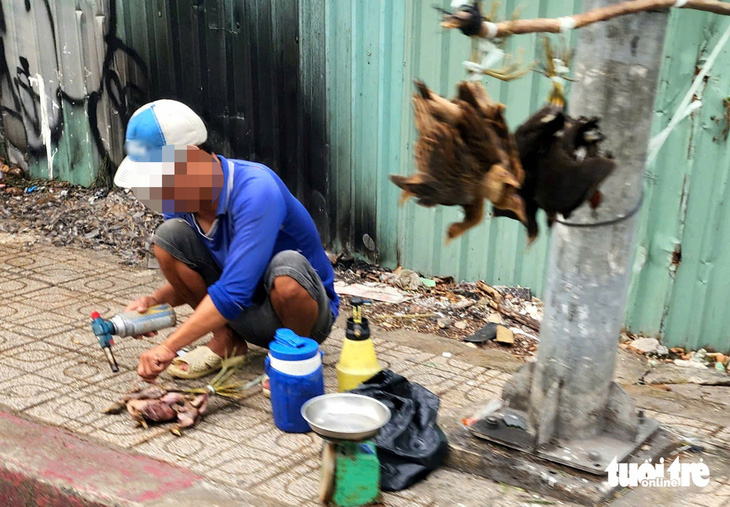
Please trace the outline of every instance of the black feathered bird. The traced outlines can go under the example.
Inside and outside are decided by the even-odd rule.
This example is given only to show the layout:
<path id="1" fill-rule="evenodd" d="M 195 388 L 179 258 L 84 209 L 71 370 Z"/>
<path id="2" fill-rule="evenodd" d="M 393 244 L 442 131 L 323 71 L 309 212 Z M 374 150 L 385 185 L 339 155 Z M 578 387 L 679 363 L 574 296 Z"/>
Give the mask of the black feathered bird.
<path id="1" fill-rule="evenodd" d="M 525 203 L 526 223 L 528 231 L 528 244 L 532 243 L 539 233 L 536 217 L 537 209 L 543 209 L 548 217 L 548 224 L 552 225 L 558 213 L 567 218 L 586 200 L 594 208 L 601 204 L 601 195 L 598 188 L 615 167 L 613 160 L 600 154 L 599 147 L 604 138 L 599 128 L 599 118 L 570 118 L 559 105 L 548 105 L 533 115 L 515 131 L 515 138 L 525 176 L 524 182 L 519 192 Z M 511 213 L 495 209 L 494 215 L 518 218 Z"/>

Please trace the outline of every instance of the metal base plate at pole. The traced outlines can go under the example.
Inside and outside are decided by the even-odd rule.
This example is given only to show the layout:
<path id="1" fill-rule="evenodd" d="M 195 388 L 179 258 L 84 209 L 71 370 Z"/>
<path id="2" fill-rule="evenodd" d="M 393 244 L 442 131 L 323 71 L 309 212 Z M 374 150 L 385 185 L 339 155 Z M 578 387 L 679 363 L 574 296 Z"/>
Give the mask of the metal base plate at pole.
<path id="1" fill-rule="evenodd" d="M 615 494 L 623 488 L 619 486 L 611 487 L 606 477 L 587 473 L 535 455 L 528 452 L 520 452 L 490 441 L 477 438 L 455 420 L 451 424 L 445 423 L 445 429 L 450 447 L 450 451 L 446 463 L 449 467 L 495 481 L 527 490 L 534 494 L 543 495 L 583 505 L 599 505 L 608 500 L 615 498 Z M 656 461 L 661 457 L 665 457 L 681 445 L 681 441 L 665 429 L 660 428 L 634 453 L 626 458 L 623 462 L 632 463 L 642 463 L 646 460 Z"/>
<path id="2" fill-rule="evenodd" d="M 495 411 L 469 426 L 470 432 L 476 437 L 494 442 L 515 449 L 532 454 L 537 457 L 597 475 L 605 475 L 608 466 L 614 458 L 621 462 L 643 444 L 659 427 L 659 422 L 646 418 L 640 419 L 636 437 L 632 440 L 620 439 L 607 433 L 603 433 L 589 439 L 573 440 L 558 439 L 553 445 L 535 448 L 533 444 L 536 440 L 535 431 L 526 423 L 527 415 L 517 410 L 507 408 Z"/>

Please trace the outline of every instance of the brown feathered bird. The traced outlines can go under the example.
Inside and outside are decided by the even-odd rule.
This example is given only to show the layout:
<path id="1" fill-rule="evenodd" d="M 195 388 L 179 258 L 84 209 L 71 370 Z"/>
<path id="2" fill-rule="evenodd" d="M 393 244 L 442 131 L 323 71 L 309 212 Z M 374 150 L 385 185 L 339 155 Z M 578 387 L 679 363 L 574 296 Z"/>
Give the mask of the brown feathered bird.
<path id="1" fill-rule="evenodd" d="M 507 210 L 520 220 L 525 221 L 524 203 L 518 192 L 524 177 L 515 140 L 508 130 L 503 115 L 504 106 L 491 101 L 480 83 L 465 82 L 459 83 L 457 97 L 451 101 L 434 94 L 424 83 L 416 81 L 418 92 L 413 97 L 415 121 L 419 136 L 414 149 L 417 172 L 409 176 L 391 175 L 391 180 L 403 190 L 401 204 L 414 195 L 419 204 L 428 207 L 439 205 L 463 207 L 465 213 L 464 220 L 450 225 L 447 232 L 447 243 L 481 222 L 484 212 L 484 198 L 489 199 L 496 208 Z"/>
<path id="2" fill-rule="evenodd" d="M 552 225 L 558 213 L 567 218 L 582 204 L 587 200 L 594 209 L 601 203 L 601 195 L 597 188 L 616 166 L 611 158 L 600 155 L 599 146 L 604 137 L 599 128 L 599 120 L 595 118 L 570 118 L 559 105 L 548 105 L 532 116 L 516 130 L 515 137 L 526 179 L 520 190 L 525 205 L 529 245 L 539 234 L 536 216 L 537 209 L 543 209 L 548 217 L 548 224 Z M 493 215 L 521 219 L 513 214 L 496 209 Z"/>

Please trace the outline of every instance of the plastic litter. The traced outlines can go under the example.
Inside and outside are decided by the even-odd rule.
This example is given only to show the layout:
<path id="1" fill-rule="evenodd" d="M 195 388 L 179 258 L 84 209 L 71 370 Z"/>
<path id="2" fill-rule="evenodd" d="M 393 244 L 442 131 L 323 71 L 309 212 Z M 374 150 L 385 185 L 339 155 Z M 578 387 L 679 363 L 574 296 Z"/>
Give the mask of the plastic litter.
<path id="1" fill-rule="evenodd" d="M 375 441 L 381 466 L 381 488 L 385 491 L 399 491 L 407 488 L 423 479 L 432 471 L 439 467 L 447 454 L 448 446 L 446 436 L 436 423 L 440 401 L 437 396 L 419 384 L 411 382 L 390 370 L 384 370 L 350 392 L 371 397 L 384 403 L 391 411 L 391 420 L 382 428 Z"/>

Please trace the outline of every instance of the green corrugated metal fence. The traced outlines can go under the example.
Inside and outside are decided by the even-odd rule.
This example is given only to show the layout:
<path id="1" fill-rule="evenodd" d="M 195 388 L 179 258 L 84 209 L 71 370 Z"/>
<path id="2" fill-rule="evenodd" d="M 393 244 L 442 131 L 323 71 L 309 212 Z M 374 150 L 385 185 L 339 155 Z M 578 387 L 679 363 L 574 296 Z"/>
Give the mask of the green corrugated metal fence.
<path id="1" fill-rule="evenodd" d="M 398 189 L 387 180 L 390 173 L 408 174 L 413 171 L 412 146 L 415 136 L 411 108 L 412 79 L 420 78 L 441 95 L 450 95 L 464 74 L 461 62 L 469 56 L 469 39 L 457 32 L 438 28 L 439 15 L 428 2 L 359 0 L 351 2 L 324 1 L 327 30 L 326 70 L 332 213 L 336 216 L 338 247 L 362 253 L 389 266 L 402 265 L 432 275 L 450 275 L 460 279 L 530 286 L 539 294 L 543 287 L 549 237 L 542 222 L 540 239 L 526 252 L 524 229 L 512 220 L 488 219 L 461 239 L 444 246 L 447 224 L 460 219 L 460 210 L 450 208 L 424 209 L 411 202 L 402 208 L 397 207 Z M 649 169 L 638 244 L 638 253 L 627 311 L 627 323 L 634 331 L 663 336 L 669 346 L 730 348 L 730 312 L 723 312 L 730 275 L 730 253 L 723 248 L 730 217 L 727 204 L 728 151 L 722 133 L 726 120 L 722 100 L 727 96 L 730 59 L 720 56 L 703 92 L 704 107 L 698 117 L 686 120 L 670 138 L 655 165 Z M 689 86 L 696 70 L 729 21 L 720 17 L 689 11 L 674 11 L 671 18 L 656 112 L 655 131 L 665 127 Z M 493 97 L 507 105 L 507 120 L 513 128 L 539 107 L 550 88 L 547 80 L 536 73 L 515 82 L 488 81 L 487 88 Z M 560 16 L 581 10 L 581 2 L 541 2 L 503 1 L 500 14 L 503 18 L 519 6 L 523 17 Z M 537 35 L 510 38 L 507 52 L 515 54 L 522 50 L 527 61 L 540 57 Z"/>
<path id="2" fill-rule="evenodd" d="M 730 312 L 726 309 L 730 288 L 730 221 L 728 176 L 730 169 L 730 151 L 727 144 L 728 111 L 723 102 L 730 94 L 730 45 L 727 45 L 715 63 L 697 97 L 703 101 L 702 109 L 684 122 L 672 133 L 653 166 L 648 169 L 635 266 L 629 297 L 626 323 L 632 330 L 653 334 L 661 334 L 668 345 L 695 348 L 707 346 L 725 350 L 730 349 Z M 691 84 L 697 71 L 730 23 L 727 18 L 689 11 L 672 13 L 665 49 L 665 54 L 655 111 L 654 131 L 659 131 L 666 126 Z"/>

